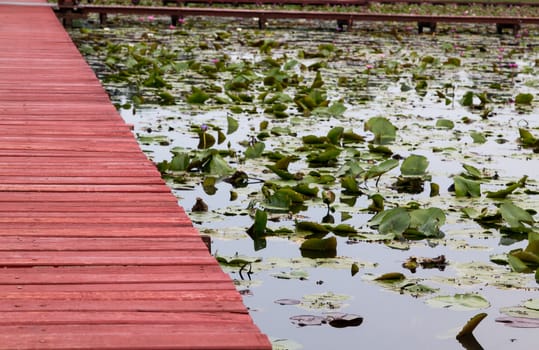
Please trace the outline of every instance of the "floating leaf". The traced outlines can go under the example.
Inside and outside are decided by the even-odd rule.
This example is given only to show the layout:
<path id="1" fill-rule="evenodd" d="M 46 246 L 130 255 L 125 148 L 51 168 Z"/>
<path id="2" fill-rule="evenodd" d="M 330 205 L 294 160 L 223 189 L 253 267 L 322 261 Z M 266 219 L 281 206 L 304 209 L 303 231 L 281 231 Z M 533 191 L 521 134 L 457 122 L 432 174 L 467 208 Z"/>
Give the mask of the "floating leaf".
<path id="1" fill-rule="evenodd" d="M 230 174 L 233 173 L 233 170 L 223 158 L 218 154 L 213 154 L 211 157 L 210 161 L 208 162 L 208 166 L 204 168 L 208 173 L 212 175 L 225 176 Z"/>
<path id="2" fill-rule="evenodd" d="M 415 283 L 413 282 L 411 283 L 407 283 L 400 287 L 400 293 L 406 293 L 411 295 L 415 297 L 418 297 L 435 293 L 439 290 L 419 283 Z"/>
<path id="3" fill-rule="evenodd" d="M 410 214 L 403 208 L 399 208 L 401 207 L 387 210 L 376 215 L 381 216 L 381 220 L 378 229 L 380 234 L 384 235 L 388 234 L 392 234 L 397 237 L 402 237 L 402 235 L 408 228 L 410 226 L 411 220 Z"/>
<path id="4" fill-rule="evenodd" d="M 211 176 L 206 176 L 208 177 L 205 177 L 202 184 L 204 192 L 209 195 L 212 195 L 216 193 L 217 189 L 215 186 L 216 181 L 217 179 L 216 178 Z"/>
<path id="5" fill-rule="evenodd" d="M 516 228 L 520 228 L 524 227 L 524 223 L 531 225 L 535 224 L 532 216 L 525 210 L 509 202 L 506 202 L 501 205 L 499 209 L 503 219 L 508 223 L 510 227 Z"/>
<path id="6" fill-rule="evenodd" d="M 406 234 L 412 234 L 424 236 L 429 237 L 434 237 L 439 238 L 443 236 L 442 232 L 440 230 L 440 226 L 444 225 L 446 217 L 444 213 L 441 209 L 437 208 L 429 208 L 427 209 L 418 209 L 414 210 L 409 213 L 410 217 L 410 228 L 413 232 L 406 232 Z"/>
<path id="7" fill-rule="evenodd" d="M 461 62 L 460 58 L 454 57 L 450 57 L 450 59 L 449 57 L 445 63 L 444 61 L 444 65 L 451 65 L 456 67 L 460 67 L 461 66 Z"/>
<path id="8" fill-rule="evenodd" d="M 266 212 L 262 210 L 257 209 L 255 213 L 255 217 L 253 225 L 247 230 L 247 232 L 253 239 L 264 236 L 265 235 L 268 216 Z"/>
<path id="9" fill-rule="evenodd" d="M 207 93 L 200 89 L 196 87 L 192 87 L 192 91 L 190 95 L 187 98 L 187 102 L 191 104 L 204 104 L 210 97 Z"/>
<path id="10" fill-rule="evenodd" d="M 511 254 L 508 254 L 507 259 L 512 270 L 516 272 L 523 273 L 528 273 L 532 271 L 520 258 Z"/>
<path id="11" fill-rule="evenodd" d="M 374 135 L 374 143 L 381 144 L 387 144 L 393 142 L 396 138 L 396 132 L 397 128 L 385 117 L 371 117 L 364 125 L 365 131 L 371 131 Z"/>
<path id="12" fill-rule="evenodd" d="M 457 335 L 457 339 L 468 336 L 471 336 L 473 332 L 478 325 L 487 315 L 486 313 L 479 313 L 471 318 L 463 327 Z"/>
<path id="13" fill-rule="evenodd" d="M 375 193 L 377 194 L 374 194 L 369 197 L 372 201 L 368 208 L 369 211 L 378 212 L 380 212 L 384 210 L 384 198 L 381 194 Z"/>
<path id="14" fill-rule="evenodd" d="M 293 270 L 289 272 L 284 272 L 272 273 L 271 276 L 280 279 L 295 280 L 293 279 L 302 280 L 307 280 L 309 276 L 309 275 L 306 271 L 302 270 Z"/>
<path id="15" fill-rule="evenodd" d="M 248 184 L 249 177 L 248 176 L 245 172 L 239 170 L 234 172 L 230 177 L 224 179 L 223 181 L 229 183 L 235 188 L 239 188 L 246 187 Z"/>
<path id="16" fill-rule="evenodd" d="M 301 231 L 306 231 L 319 234 L 324 234 L 324 235 L 330 232 L 330 230 L 323 225 L 314 222 L 302 221 L 300 222 L 296 222 L 296 229 L 300 230 Z"/>
<path id="17" fill-rule="evenodd" d="M 318 193 L 319 189 L 318 187 L 310 187 L 309 184 L 305 183 L 301 183 L 293 187 L 293 190 L 299 193 L 308 197 L 316 197 Z"/>
<path id="18" fill-rule="evenodd" d="M 475 94 L 471 91 L 467 91 L 463 96 L 460 101 L 460 104 L 463 106 L 469 107 L 473 105 L 473 99 Z"/>
<path id="19" fill-rule="evenodd" d="M 174 96 L 170 93 L 166 91 L 160 91 L 159 93 L 158 91 L 159 103 L 161 105 L 173 105 L 175 104 L 175 100 Z"/>
<path id="20" fill-rule="evenodd" d="M 174 156 L 171 161 L 169 165 L 168 169 L 172 171 L 183 171 L 187 169 L 189 164 L 190 159 L 188 154 L 186 153 L 179 153 Z"/>
<path id="21" fill-rule="evenodd" d="M 501 199 L 506 197 L 518 188 L 526 186 L 525 185 L 525 183 L 527 179 L 527 176 L 522 177 L 519 181 L 508 186 L 504 189 L 497 191 L 494 192 L 488 191 L 486 193 L 487 198 L 492 198 Z"/>
<path id="22" fill-rule="evenodd" d="M 539 143 L 539 139 L 532 135 L 531 132 L 523 128 L 519 128 L 519 130 L 520 142 L 525 146 L 532 146 L 530 147 L 537 146 Z"/>
<path id="23" fill-rule="evenodd" d="M 455 192 L 457 197 L 481 197 L 480 185 L 478 182 L 471 180 L 466 179 L 461 176 L 456 176 L 453 178 L 455 187 Z"/>
<path id="24" fill-rule="evenodd" d="M 292 180 L 296 179 L 296 175 L 292 174 L 285 170 L 279 169 L 277 166 L 273 165 L 266 165 L 266 167 L 272 171 L 282 179 L 285 180 Z"/>
<path id="25" fill-rule="evenodd" d="M 233 133 L 239 128 L 239 124 L 237 120 L 230 116 L 227 116 L 227 134 L 231 134 Z"/>
<path id="26" fill-rule="evenodd" d="M 449 129 L 453 129 L 454 127 L 454 122 L 450 120 L 446 119 L 439 119 L 438 121 L 437 119 L 436 126 L 438 128 Z"/>
<path id="27" fill-rule="evenodd" d="M 303 296 L 301 306 L 307 309 L 316 310 L 324 310 L 333 311 L 339 309 L 343 306 L 343 302 L 349 299 L 351 297 L 347 295 L 336 294 L 332 292 L 328 292 L 324 293 L 307 295 Z"/>
<path id="28" fill-rule="evenodd" d="M 368 179 L 372 178 L 379 177 L 385 173 L 388 172 L 398 166 L 399 162 L 398 160 L 394 159 L 388 159 L 386 160 L 373 166 L 366 171 L 364 175 L 364 180 L 366 181 Z"/>
<path id="29" fill-rule="evenodd" d="M 216 141 L 215 137 L 208 133 L 204 131 L 200 131 L 198 134 L 199 138 L 198 149 L 207 149 L 213 146 L 216 142 Z"/>
<path id="30" fill-rule="evenodd" d="M 533 94 L 529 93 L 519 93 L 515 98 L 515 104 L 520 105 L 529 105 L 532 103 L 533 99 Z"/>
<path id="31" fill-rule="evenodd" d="M 359 267 L 357 263 L 353 263 L 351 266 L 351 275 L 354 276 L 359 272 Z"/>
<path id="32" fill-rule="evenodd" d="M 530 309 L 534 310 L 539 311 L 539 298 L 534 298 L 536 299 L 530 299 L 523 303 L 523 306 L 529 309 Z"/>
<path id="33" fill-rule="evenodd" d="M 292 322 L 292 323 L 297 325 L 301 327 L 308 326 L 317 326 L 321 325 L 326 322 L 326 318 L 321 316 L 307 315 L 296 315 L 298 316 L 293 316 L 289 318 Z"/>
<path id="34" fill-rule="evenodd" d="M 312 153 L 307 156 L 307 160 L 311 165 L 316 166 L 325 166 L 330 165 L 337 162 L 337 159 L 341 152 L 341 150 L 334 148 L 325 151 L 321 153 Z"/>
<path id="35" fill-rule="evenodd" d="M 480 295 L 467 293 L 468 294 L 456 294 L 452 296 L 439 296 L 426 300 L 426 303 L 430 306 L 440 308 L 449 308 L 455 310 L 475 310 L 487 308 L 490 306 L 490 303 Z"/>
<path id="36" fill-rule="evenodd" d="M 429 162 L 425 156 L 419 155 L 414 155 L 412 154 L 403 161 L 400 168 L 402 175 L 407 176 L 421 176 L 425 175 L 426 170 L 429 164 Z"/>
<path id="37" fill-rule="evenodd" d="M 342 127 L 334 127 L 328 132 L 327 137 L 332 144 L 337 145 L 338 145 L 344 131 L 344 128 Z"/>
<path id="38" fill-rule="evenodd" d="M 301 301 L 296 299 L 279 299 L 274 301 L 274 303 L 276 303 L 280 305 L 296 305 L 300 304 Z"/>
<path id="39" fill-rule="evenodd" d="M 304 241 L 300 246 L 300 250 L 305 251 L 313 251 L 328 252 L 332 252 L 336 251 L 337 245 L 337 241 L 336 237 L 330 237 L 325 239 L 315 238 L 311 238 Z"/>
<path id="40" fill-rule="evenodd" d="M 481 179 L 483 176 L 480 170 L 473 166 L 468 164 L 463 164 L 462 166 L 466 171 L 466 173 L 462 175 L 467 178 L 476 179 Z"/>
<path id="41" fill-rule="evenodd" d="M 535 309 L 521 306 L 514 307 L 505 307 L 500 309 L 500 312 L 508 316 L 505 317 L 500 317 L 496 319 L 496 322 L 500 322 L 510 327 L 519 328 L 539 328 L 539 311 Z"/>
<path id="42" fill-rule="evenodd" d="M 341 223 L 341 224 L 335 226 L 331 228 L 331 231 L 338 235 L 349 234 L 357 233 L 358 232 L 357 229 L 350 225 Z"/>
<path id="43" fill-rule="evenodd" d="M 351 176 L 346 176 L 341 179 L 341 185 L 344 190 L 343 193 L 351 195 L 359 195 L 363 194 L 363 192 L 359 187 L 359 185 L 355 178 Z"/>
<path id="44" fill-rule="evenodd" d="M 262 142 L 257 142 L 250 146 L 245 150 L 245 157 L 248 159 L 259 158 L 262 154 L 265 148 L 265 144 Z"/>
<path id="45" fill-rule="evenodd" d="M 472 131 L 471 130 L 470 135 L 472 138 L 474 143 L 482 144 L 486 142 L 487 140 L 483 133 L 478 132 L 474 131 Z"/>
<path id="46" fill-rule="evenodd" d="M 407 278 L 401 273 L 397 272 L 392 272 L 390 273 L 386 273 L 377 277 L 374 279 L 375 281 L 390 282 L 402 281 L 403 280 Z"/>
<path id="47" fill-rule="evenodd" d="M 352 314 L 343 314 L 345 315 L 332 316 L 334 317 L 328 316 L 328 324 L 333 327 L 338 328 L 352 327 L 356 327 L 361 325 L 363 321 L 363 319 L 361 316 Z"/>

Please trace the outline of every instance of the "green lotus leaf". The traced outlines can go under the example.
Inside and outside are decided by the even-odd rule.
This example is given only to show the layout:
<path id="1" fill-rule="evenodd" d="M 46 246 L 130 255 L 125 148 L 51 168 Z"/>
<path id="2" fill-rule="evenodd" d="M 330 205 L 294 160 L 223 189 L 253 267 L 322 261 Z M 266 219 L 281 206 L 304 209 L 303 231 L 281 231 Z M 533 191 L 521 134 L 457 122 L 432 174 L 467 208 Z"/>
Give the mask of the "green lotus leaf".
<path id="1" fill-rule="evenodd" d="M 519 93 L 515 98 L 515 104 L 520 105 L 531 105 L 531 104 L 533 100 L 533 94 L 529 93 Z"/>
<path id="2" fill-rule="evenodd" d="M 479 313 L 471 318 L 463 327 L 457 335 L 457 339 L 459 339 L 468 336 L 472 336 L 472 334 L 475 329 L 478 325 L 487 315 L 486 313 Z"/>
<path id="3" fill-rule="evenodd" d="M 386 273 L 379 276 L 374 279 L 375 281 L 390 282 L 397 282 L 406 279 L 405 275 L 401 273 L 397 272 L 389 272 L 391 273 Z"/>
<path id="4" fill-rule="evenodd" d="M 450 120 L 446 119 L 439 119 L 438 121 L 437 119 L 436 126 L 437 128 L 446 129 L 453 129 L 454 127 L 454 122 Z"/>
<path id="5" fill-rule="evenodd" d="M 425 175 L 429 162 L 425 156 L 412 154 L 404 160 L 400 168 L 402 176 L 421 176 Z"/>
<path id="6" fill-rule="evenodd" d="M 508 223 L 510 227 L 515 228 L 522 228 L 526 224 L 533 225 L 535 221 L 531 215 L 525 210 L 517 206 L 510 202 L 506 202 L 501 204 L 499 210 L 501 214 L 503 219 Z"/>
<path id="7" fill-rule="evenodd" d="M 430 306 L 438 308 L 446 308 L 454 310 L 458 310 L 462 311 L 484 309 L 489 307 L 490 303 L 486 299 L 481 296 L 477 294 L 465 293 L 467 294 L 461 294 L 438 296 L 434 297 L 425 301 Z"/>
<path id="8" fill-rule="evenodd" d="M 371 131 L 374 135 L 374 143 L 379 144 L 387 144 L 393 142 L 396 138 L 396 132 L 397 128 L 385 117 L 371 117 L 364 125 L 365 131 Z"/>
<path id="9" fill-rule="evenodd" d="M 470 134 L 471 138 L 472 138 L 474 143 L 482 144 L 486 142 L 487 140 L 484 134 L 476 131 L 471 131 Z"/>
<path id="10" fill-rule="evenodd" d="M 379 233 L 383 235 L 392 234 L 396 237 L 402 237 L 402 235 L 409 227 L 411 222 L 411 218 L 409 213 L 403 208 L 398 207 L 392 209 L 386 210 L 376 215 L 374 219 L 375 219 L 377 215 L 381 217 L 380 222 L 378 228 Z"/>
<path id="11" fill-rule="evenodd" d="M 456 176 L 453 178 L 455 187 L 455 192 L 457 197 L 481 197 L 480 183 L 472 180 L 467 179 L 461 176 Z"/>
<path id="12" fill-rule="evenodd" d="M 191 104 L 204 104 L 210 97 L 207 93 L 200 89 L 192 86 L 192 90 L 191 94 L 187 97 L 187 102 Z"/>
<path id="13" fill-rule="evenodd" d="M 230 116 L 227 116 L 227 134 L 231 134 L 233 133 L 239 128 L 239 124 L 237 120 Z"/>
<path id="14" fill-rule="evenodd" d="M 265 144 L 262 142 L 257 142 L 245 149 L 245 156 L 247 159 L 258 158 L 261 156 L 265 148 Z"/>
<path id="15" fill-rule="evenodd" d="M 329 237 L 324 239 L 316 238 L 311 238 L 304 241 L 300 246 L 300 250 L 305 251 L 333 252 L 337 250 L 337 241 L 336 237 Z"/>
<path id="16" fill-rule="evenodd" d="M 386 173 L 395 168 L 399 165 L 399 161 L 395 159 L 388 159 L 386 160 L 373 166 L 366 171 L 363 177 L 365 181 L 368 179 L 372 178 L 379 177 L 385 173 Z"/>

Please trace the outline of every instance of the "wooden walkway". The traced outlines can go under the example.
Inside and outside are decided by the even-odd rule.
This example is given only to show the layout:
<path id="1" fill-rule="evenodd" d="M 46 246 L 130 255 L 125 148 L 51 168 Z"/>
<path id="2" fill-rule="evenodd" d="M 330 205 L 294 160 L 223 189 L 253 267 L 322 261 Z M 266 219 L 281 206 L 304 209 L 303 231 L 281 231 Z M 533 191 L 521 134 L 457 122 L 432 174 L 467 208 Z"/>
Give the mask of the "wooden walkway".
<path id="1" fill-rule="evenodd" d="M 30 0 L 24 0 L 18 5 L 0 4 L 0 349 L 272 349 L 269 341 L 253 323 L 229 277 L 222 271 L 153 165 L 142 153 L 129 128 L 118 114 L 92 71 L 85 62 L 50 8 L 43 6 L 26 6 Z M 32 0 L 44 5 L 46 0 Z"/>
<path id="2" fill-rule="evenodd" d="M 73 19 L 86 17 L 91 13 L 97 13 L 103 25 L 108 14 L 155 15 L 169 15 L 173 25 L 178 25 L 178 19 L 191 16 L 246 18 L 256 18 L 260 29 L 265 28 L 267 19 L 293 19 L 326 20 L 336 21 L 340 30 L 346 25 L 350 29 L 356 22 L 416 22 L 420 33 L 427 27 L 434 32 L 437 23 L 464 23 L 495 24 L 498 33 L 502 34 L 503 29 L 512 29 L 515 35 L 523 24 L 539 25 L 539 17 L 517 17 L 510 15 L 484 16 L 471 15 L 440 15 L 396 13 L 355 12 L 327 10 L 326 7 L 340 7 L 340 0 L 319 0 L 304 0 L 311 5 L 320 4 L 321 11 L 307 10 L 266 9 L 256 0 L 217 0 L 213 1 L 193 0 L 199 6 L 189 7 L 163 6 L 88 5 L 75 4 L 73 0 L 58 0 L 57 12 L 66 25 L 70 25 Z M 281 5 L 302 0 L 275 0 L 275 5 Z M 211 7 L 215 4 L 235 4 L 239 7 Z M 166 4 L 176 2 L 181 5 L 183 0 L 164 0 Z M 420 2 L 420 0 L 394 0 L 401 2 Z M 497 2 L 495 6 L 508 6 Z M 522 2 L 520 6 L 533 6 Z M 249 5 L 254 7 L 246 8 L 241 5 Z M 471 0 L 473 4 L 480 0 Z M 431 4 L 432 0 L 425 2 Z"/>

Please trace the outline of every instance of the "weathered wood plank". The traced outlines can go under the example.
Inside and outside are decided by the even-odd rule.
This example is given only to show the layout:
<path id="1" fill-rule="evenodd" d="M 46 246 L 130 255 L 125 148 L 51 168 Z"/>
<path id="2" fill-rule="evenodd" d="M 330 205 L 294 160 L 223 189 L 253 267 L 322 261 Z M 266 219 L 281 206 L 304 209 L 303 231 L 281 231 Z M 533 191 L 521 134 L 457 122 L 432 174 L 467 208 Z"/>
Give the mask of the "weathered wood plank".
<path id="1" fill-rule="evenodd" d="M 216 350 L 220 349 L 243 350 L 259 350 L 268 349 L 267 341 L 263 335 L 241 330 L 216 333 L 206 330 L 193 331 L 192 329 L 187 329 L 183 332 L 177 330 L 177 326 L 168 331 L 147 325 L 136 327 L 123 328 L 121 332 L 115 332 L 114 327 L 110 326 L 103 332 L 90 332 L 95 326 L 86 326 L 86 330 L 72 334 L 61 330 L 56 333 L 38 332 L 37 326 L 33 331 L 23 333 L 22 331 L 11 333 L 12 328 L 8 328 L 3 332 L 0 327 L 0 349 L 5 350 L 47 349 L 66 350 L 80 349 L 103 350 L 117 349 L 122 350 L 172 349 L 183 350 Z M 152 333 L 140 332 L 145 329 Z M 207 325 L 205 329 L 212 328 L 211 325 Z"/>
<path id="2" fill-rule="evenodd" d="M 87 251 L 120 251 L 125 250 L 129 251 L 168 250 L 201 250 L 206 249 L 202 243 L 200 237 L 195 236 L 189 237 L 153 238 L 144 237 L 138 238 L 132 237 L 112 238 L 80 237 L 36 237 L 14 236 L 0 236 L 0 251 L 76 251 L 80 252 Z M 74 271 L 72 268 L 68 271 Z"/>
<path id="3" fill-rule="evenodd" d="M 202 310 L 206 312 L 231 312 L 239 314 L 247 314 L 245 308 L 239 304 L 237 298 L 232 298 L 232 300 L 191 300 L 187 301 L 179 300 L 125 300 L 84 300 L 73 302 L 66 302 L 66 300 L 42 300 L 22 299 L 0 300 L 0 312 L 25 311 L 99 311 L 103 310 L 116 311 L 132 311 L 145 312 L 158 311 L 181 312 L 196 312 Z"/>

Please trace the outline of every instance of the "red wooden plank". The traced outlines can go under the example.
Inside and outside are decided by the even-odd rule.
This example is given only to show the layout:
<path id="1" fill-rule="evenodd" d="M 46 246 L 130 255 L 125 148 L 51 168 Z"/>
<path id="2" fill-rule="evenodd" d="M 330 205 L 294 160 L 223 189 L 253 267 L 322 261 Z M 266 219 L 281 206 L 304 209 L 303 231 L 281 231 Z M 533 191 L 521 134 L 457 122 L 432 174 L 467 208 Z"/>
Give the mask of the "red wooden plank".
<path id="1" fill-rule="evenodd" d="M 228 292 L 237 294 L 236 289 L 231 289 L 232 281 L 224 279 L 220 281 L 197 282 L 153 283 L 123 283 L 109 284 L 95 283 L 73 284 L 62 284 L 0 285 L 0 293 L 27 292 L 38 292 L 42 294 L 47 294 L 53 292 L 69 292 L 78 291 L 86 293 L 93 291 L 97 292 L 114 291 L 118 292 L 135 291 L 148 293 L 150 294 L 157 291 L 173 291 L 177 293 L 189 293 L 196 292 L 201 297 L 208 298 L 207 291 L 220 291 L 221 293 Z"/>
<path id="2" fill-rule="evenodd" d="M 169 201 L 149 201 L 144 203 L 136 202 L 95 202 L 91 203 L 77 202 L 0 202 L 0 212 L 60 212 L 64 213 L 75 212 L 114 212 L 119 213 L 128 212 L 139 213 L 158 212 L 177 213 L 183 215 L 186 213 L 175 202 Z"/>
<path id="3" fill-rule="evenodd" d="M 143 290 L 139 288 L 118 291 L 110 290 L 67 290 L 64 285 L 64 290 L 42 292 L 38 290 L 36 291 L 19 290 L 13 291 L 0 290 L 0 300 L 4 301 L 31 300 L 43 302 L 47 302 L 53 300 L 62 300 L 77 303 L 87 301 L 116 301 L 129 300 L 134 302 L 143 301 L 172 301 L 195 302 L 212 300 L 217 301 L 237 301 L 241 300 L 240 294 L 232 292 L 232 285 L 228 283 L 228 288 L 195 289 L 196 284 L 191 283 L 192 288 L 188 290 L 178 291 L 158 289 Z M 227 287 L 224 283 L 220 285 Z"/>
<path id="4" fill-rule="evenodd" d="M 129 237 L 116 238 L 74 237 L 35 237 L 13 236 L 0 236 L 0 251 L 87 251 L 112 250 L 117 251 L 128 250 L 132 251 L 149 250 L 202 250 L 206 249 L 200 238 L 195 236 L 191 237 L 155 238 L 149 238 L 145 237 L 141 238 Z"/>
<path id="5" fill-rule="evenodd" d="M 186 221 L 184 224 L 172 225 L 167 226 L 154 224 L 145 224 L 131 225 L 127 226 L 122 224 L 109 225 L 97 224 L 90 225 L 82 224 L 77 224 L 63 225 L 60 228 L 58 224 L 23 225 L 19 224 L 14 225 L 6 224 L 2 224 L 2 229 L 0 232 L 0 236 L 5 235 L 11 236 L 15 235 L 32 237 L 46 235 L 50 237 L 97 237 L 101 238 L 120 237 L 176 237 L 180 236 L 182 237 L 191 236 L 200 237 L 199 231 L 192 227 L 190 222 Z"/>
<path id="6" fill-rule="evenodd" d="M 113 184 L 122 185 L 150 185 L 162 185 L 163 181 L 157 176 L 121 177 L 75 176 L 41 176 L 23 175 L 25 176 L 17 175 L 5 176 L 0 168 L 0 184 L 4 185 L 11 184 L 27 184 L 31 185 L 38 184 L 52 184 L 57 185 L 61 184 L 74 185 L 80 185 L 84 184 L 89 185 L 115 185 Z"/>
<path id="7" fill-rule="evenodd" d="M 136 301 L 132 300 L 83 300 L 75 302 L 66 302 L 66 300 L 42 300 L 22 299 L 0 300 L 0 312 L 27 311 L 97 311 L 105 310 L 114 311 L 136 311 L 140 312 L 157 311 L 182 312 L 196 312 L 202 310 L 206 312 L 231 312 L 239 314 L 247 314 L 245 308 L 239 303 L 237 298 L 230 300 L 191 300 L 187 301 L 177 300 L 172 301 L 168 300 L 140 300 Z"/>
<path id="8" fill-rule="evenodd" d="M 171 191 L 164 185 L 124 185 L 120 184 L 116 185 L 83 185 L 85 184 L 77 185 L 67 184 L 57 185 L 53 184 L 49 185 L 45 184 L 29 184 L 25 185 L 17 184 L 0 184 L 0 193 L 5 191 L 10 192 L 117 192 L 138 192 L 142 193 L 157 192 L 167 192 Z"/>
<path id="9" fill-rule="evenodd" d="M 53 252 L 39 251 L 13 251 L 0 253 L 0 266 L 7 267 L 46 266 L 82 266 L 105 265 L 145 265 L 149 266 L 168 265 L 201 265 L 216 264 L 215 259 L 209 256 L 206 250 L 200 251 L 182 251 L 181 254 L 177 251 L 91 251 L 80 252 L 68 251 L 57 251 Z"/>
<path id="10" fill-rule="evenodd" d="M 213 323 L 215 326 L 234 323 L 241 323 L 245 322 L 245 317 L 243 314 L 229 313 L 209 313 L 199 312 L 195 313 L 151 312 L 104 311 L 102 310 L 98 312 L 76 312 L 60 311 L 42 312 L 34 311 L 9 313 L 9 317 L 4 318 L 0 318 L 0 325 L 33 325 L 76 324 L 95 325 L 99 324 L 103 325 L 108 324 L 175 324 L 179 325 L 188 324 L 192 325 L 198 323 Z"/>
<path id="11" fill-rule="evenodd" d="M 43 349 L 68 350 L 79 349 L 104 350 L 136 350 L 163 349 L 210 350 L 226 349 L 237 350 L 259 350 L 270 349 L 265 336 L 256 333 L 253 329 L 251 334 L 243 330 L 229 331 L 225 333 L 213 333 L 210 325 L 204 330 L 192 331 L 186 330 L 184 334 L 179 331 L 157 332 L 150 334 L 139 331 L 152 326 L 148 325 L 140 327 L 130 327 L 119 333 L 114 332 L 114 327 L 108 327 L 109 330 L 99 333 L 92 333 L 90 330 L 96 327 L 92 325 L 82 332 L 73 334 L 64 332 L 48 334 L 46 328 L 40 327 L 45 332 L 39 333 L 38 329 L 25 333 L 20 332 L 10 333 L 12 328 L 6 329 L 5 334 L 0 328 L 0 349 L 10 350 Z"/>
<path id="12" fill-rule="evenodd" d="M 129 193 L 121 192 L 108 192 L 94 193 L 88 192 L 72 193 L 68 192 L 64 193 L 58 192 L 8 192 L 6 191 L 1 193 L 0 202 L 15 202 L 19 201 L 28 202 L 42 202 L 46 201 L 51 202 L 87 202 L 91 201 L 96 202 L 109 202 L 114 201 L 118 203 L 129 202 L 138 202 L 145 203 L 153 201 L 168 201 L 177 203 L 177 199 L 170 195 L 166 195 L 165 193 L 157 193 L 153 192 L 149 193 L 143 193 L 133 192 Z"/>

